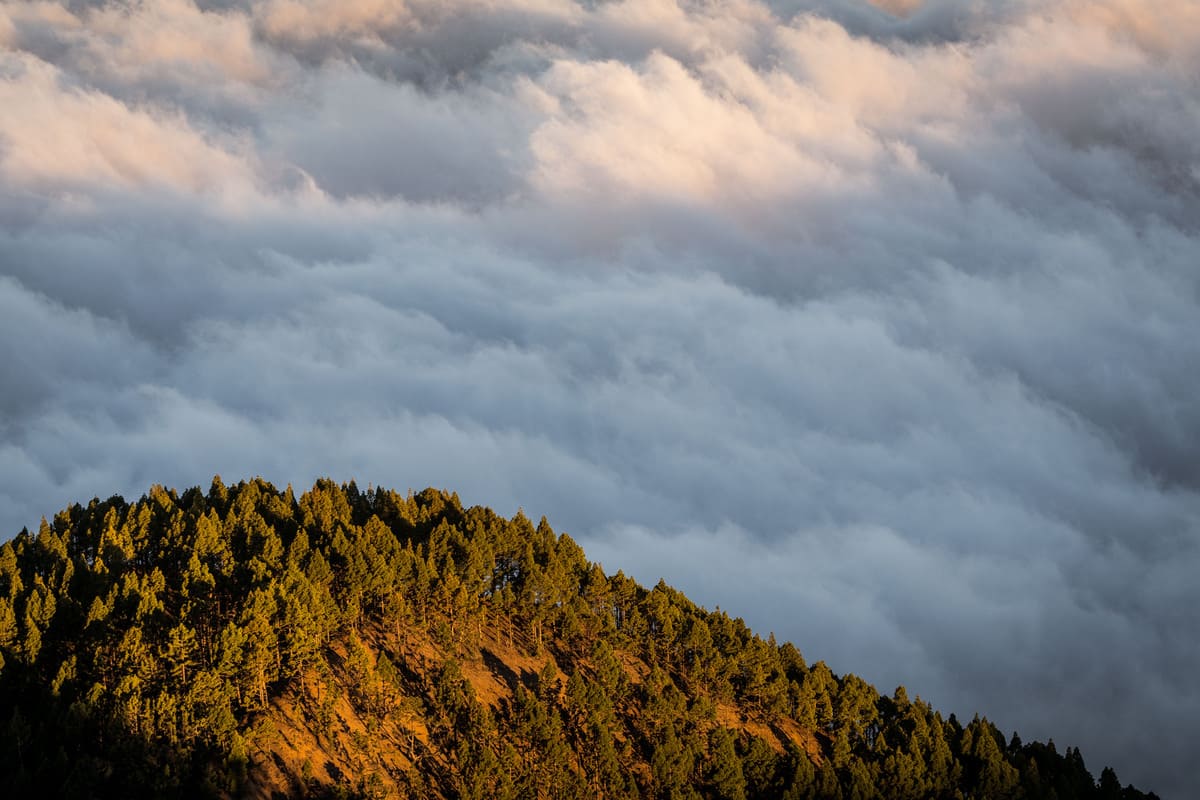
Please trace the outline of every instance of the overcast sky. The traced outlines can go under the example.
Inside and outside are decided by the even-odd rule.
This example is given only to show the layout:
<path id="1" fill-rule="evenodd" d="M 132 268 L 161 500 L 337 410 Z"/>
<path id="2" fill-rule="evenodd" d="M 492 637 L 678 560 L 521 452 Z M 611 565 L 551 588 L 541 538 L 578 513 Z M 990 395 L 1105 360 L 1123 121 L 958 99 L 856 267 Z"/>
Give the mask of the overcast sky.
<path id="1" fill-rule="evenodd" d="M 319 476 L 398 488 L 452 487 L 468 502 L 547 516 L 608 567 L 681 589 L 888 691 L 901 683 L 947 712 L 986 714 L 1007 731 L 1081 747 L 1093 773 L 1112 763 L 1123 780 L 1180 800 L 1193 794 L 1200 713 L 1200 8 L 1194 0 L 836 0 L 185 0 L 30 2 L 0 1 L 0 528 L 5 538 L 74 501 L 256 476 L 302 488 Z"/>

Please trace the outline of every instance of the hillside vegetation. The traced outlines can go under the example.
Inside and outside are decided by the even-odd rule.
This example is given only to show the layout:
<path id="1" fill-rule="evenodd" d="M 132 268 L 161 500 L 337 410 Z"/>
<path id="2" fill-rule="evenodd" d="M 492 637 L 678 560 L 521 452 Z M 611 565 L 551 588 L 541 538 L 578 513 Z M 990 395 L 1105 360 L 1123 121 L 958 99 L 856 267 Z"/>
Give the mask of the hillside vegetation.
<path id="1" fill-rule="evenodd" d="M 132 505 L 119 497 L 73 506 L 0 547 L 0 777 L 10 797 L 731 798 L 1110 800 L 1155 797 L 1121 785 L 1110 768 L 1094 780 L 1077 749 L 1007 738 L 983 717 L 962 724 L 900 688 L 884 696 L 855 675 L 835 676 L 823 662 L 808 664 L 796 647 L 755 636 L 740 619 L 702 609 L 662 582 L 651 590 L 589 562 L 575 541 L 519 514 L 508 520 L 483 507 L 464 508 L 456 495 L 430 489 L 410 495 L 321 481 L 300 497 L 258 479 L 227 487 L 217 478 L 208 491 L 155 488 Z"/>

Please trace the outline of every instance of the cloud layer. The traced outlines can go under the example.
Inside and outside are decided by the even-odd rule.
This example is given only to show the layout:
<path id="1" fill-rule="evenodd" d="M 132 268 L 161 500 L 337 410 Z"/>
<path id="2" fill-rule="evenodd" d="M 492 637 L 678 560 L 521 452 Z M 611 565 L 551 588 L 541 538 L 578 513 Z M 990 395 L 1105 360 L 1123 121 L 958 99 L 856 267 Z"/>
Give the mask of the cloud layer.
<path id="1" fill-rule="evenodd" d="M 982 710 L 1003 727 L 1083 747 L 1093 771 L 1110 762 L 1125 779 L 1178 798 L 1195 788 L 1187 755 L 1200 734 L 1200 583 L 1200 90 L 1200 11 L 1191 0 L 1001 0 L 992 3 L 707 0 L 145 0 L 141 2 L 0 2 L 0 523 L 7 535 L 74 500 L 255 475 L 304 486 L 319 474 L 397 487 L 452 486 L 468 501 L 547 515 L 612 568 L 670 582 L 887 689 L 899 683 L 960 715 Z"/>

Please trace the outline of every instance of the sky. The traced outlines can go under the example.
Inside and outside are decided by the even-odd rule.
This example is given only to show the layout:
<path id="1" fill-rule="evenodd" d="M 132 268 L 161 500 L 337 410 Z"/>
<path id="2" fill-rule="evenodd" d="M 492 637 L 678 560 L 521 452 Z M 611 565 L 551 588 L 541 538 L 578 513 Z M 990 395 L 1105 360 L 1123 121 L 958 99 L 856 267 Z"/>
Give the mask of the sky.
<path id="1" fill-rule="evenodd" d="M 303 488 L 320 476 L 392 488 L 449 487 L 469 503 L 546 517 L 610 570 L 672 585 L 889 692 L 898 684 L 963 719 L 981 711 L 1006 731 L 1080 747 L 1094 775 L 1110 763 L 1123 780 L 1173 799 L 1193 796 L 1200 725 L 1200 130 L 1200 5 L 1192 0 L 410 0 L 152 0 L 124 2 L 0 0 L 0 538 L 78 501 L 254 477 Z"/>

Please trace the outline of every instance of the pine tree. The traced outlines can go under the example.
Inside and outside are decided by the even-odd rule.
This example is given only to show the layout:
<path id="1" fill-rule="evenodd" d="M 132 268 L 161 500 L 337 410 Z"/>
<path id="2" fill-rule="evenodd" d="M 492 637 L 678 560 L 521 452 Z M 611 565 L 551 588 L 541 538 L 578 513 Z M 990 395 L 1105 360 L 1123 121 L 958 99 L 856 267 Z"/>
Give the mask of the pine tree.
<path id="1" fill-rule="evenodd" d="M 709 764 L 707 780 L 714 797 L 724 800 L 746 800 L 746 781 L 742 770 L 741 761 L 734 747 L 735 739 L 733 732 L 725 728 L 716 728 L 709 734 Z"/>

